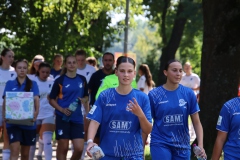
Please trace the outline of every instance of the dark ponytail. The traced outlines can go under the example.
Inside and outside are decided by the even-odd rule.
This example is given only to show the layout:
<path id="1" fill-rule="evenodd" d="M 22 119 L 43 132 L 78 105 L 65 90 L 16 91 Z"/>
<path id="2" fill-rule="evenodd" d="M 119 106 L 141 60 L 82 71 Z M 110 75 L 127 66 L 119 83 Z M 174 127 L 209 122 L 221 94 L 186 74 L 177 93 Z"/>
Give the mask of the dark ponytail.
<path id="1" fill-rule="evenodd" d="M 28 77 L 27 75 L 26 78 L 26 85 L 24 89 L 26 92 L 30 92 L 32 87 L 32 82 Z"/>

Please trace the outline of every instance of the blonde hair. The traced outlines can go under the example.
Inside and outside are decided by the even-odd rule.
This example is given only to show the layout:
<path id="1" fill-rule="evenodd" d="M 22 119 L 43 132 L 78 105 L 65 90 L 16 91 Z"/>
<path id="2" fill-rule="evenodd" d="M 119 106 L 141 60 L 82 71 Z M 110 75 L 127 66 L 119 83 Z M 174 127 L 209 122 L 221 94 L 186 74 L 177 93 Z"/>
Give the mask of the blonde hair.
<path id="1" fill-rule="evenodd" d="M 97 61 L 95 57 L 90 57 L 86 58 L 86 61 L 91 65 L 95 67 L 97 66 Z"/>
<path id="2" fill-rule="evenodd" d="M 37 60 L 44 62 L 45 59 L 44 58 L 42 55 L 37 55 L 32 59 L 29 71 L 29 74 L 36 74 L 37 71 L 36 70 L 34 67 L 34 62 L 39 61 Z"/>

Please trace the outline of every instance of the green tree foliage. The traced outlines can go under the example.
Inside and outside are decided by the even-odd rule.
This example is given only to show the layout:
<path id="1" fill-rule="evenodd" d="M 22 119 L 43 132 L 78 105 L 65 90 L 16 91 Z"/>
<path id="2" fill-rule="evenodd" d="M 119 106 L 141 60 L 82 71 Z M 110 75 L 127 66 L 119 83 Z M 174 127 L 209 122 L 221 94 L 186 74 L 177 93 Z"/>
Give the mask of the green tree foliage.
<path id="1" fill-rule="evenodd" d="M 33 57 L 36 54 L 41 54 L 48 58 L 55 53 L 67 54 L 72 53 L 78 48 L 83 48 L 89 50 L 96 50 L 92 53 L 101 52 L 103 45 L 108 47 L 113 39 L 113 35 L 119 31 L 119 28 L 110 26 L 111 19 L 108 13 L 112 11 L 117 12 L 124 11 L 125 4 L 125 0 L 116 1 L 110 0 L 100 1 L 84 0 L 35 0 L 37 1 L 29 0 L 9 0 L 0 2 L 0 21 L 1 31 L 0 35 L 1 47 L 8 47 L 12 45 L 17 56 L 23 56 L 29 59 Z M 131 1 L 131 14 L 137 14 L 141 12 L 141 0 Z"/>
<path id="2" fill-rule="evenodd" d="M 142 21 L 138 21 L 138 29 L 134 35 L 136 36 L 137 40 L 134 46 L 133 47 L 132 52 L 137 53 L 139 56 L 138 62 L 141 63 L 145 62 L 145 60 L 149 54 L 152 54 L 152 51 L 157 49 L 158 48 L 158 44 L 161 42 L 161 38 L 160 37 L 157 33 L 157 27 L 150 27 L 147 22 L 146 20 L 145 23 Z M 158 55 L 160 55 L 159 53 L 158 51 Z"/>
<path id="3" fill-rule="evenodd" d="M 161 53 L 158 46 L 161 41 L 159 34 L 157 34 L 158 29 L 157 25 L 153 26 L 151 26 L 147 23 L 150 21 L 140 19 L 135 21 L 135 25 L 129 30 L 128 47 L 128 52 L 135 53 L 137 56 L 137 70 L 139 65 L 143 63 L 148 64 L 149 67 L 153 76 L 154 83 L 155 81 L 156 83 L 158 79 L 159 57 Z M 123 52 L 123 43 L 124 35 L 122 34 L 117 38 L 121 39 L 121 41 L 113 43 L 112 47 L 106 50 L 114 53 L 115 52 Z"/>
<path id="4" fill-rule="evenodd" d="M 180 0 L 176 1 L 166 0 L 155 0 L 147 1 L 149 0 L 144 0 L 143 4 L 147 6 L 146 9 L 147 10 L 149 19 L 151 20 L 152 24 L 159 24 L 159 30 L 158 32 L 162 39 L 161 44 L 160 42 L 159 47 L 162 51 L 160 62 L 159 79 L 158 84 L 161 84 L 165 82 L 165 78 L 162 71 L 167 61 L 176 57 L 176 53 L 179 53 L 179 58 L 183 63 L 188 60 L 191 61 L 194 67 L 195 71 L 200 72 L 200 58 L 201 58 L 200 54 L 202 34 L 202 16 L 201 1 L 197 0 L 183 0 L 185 1 Z"/>

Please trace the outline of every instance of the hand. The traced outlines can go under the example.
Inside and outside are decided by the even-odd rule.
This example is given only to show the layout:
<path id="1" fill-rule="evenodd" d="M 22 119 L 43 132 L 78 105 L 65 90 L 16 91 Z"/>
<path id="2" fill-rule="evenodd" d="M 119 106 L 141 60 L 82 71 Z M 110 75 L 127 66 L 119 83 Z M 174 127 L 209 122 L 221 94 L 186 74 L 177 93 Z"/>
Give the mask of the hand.
<path id="1" fill-rule="evenodd" d="M 39 113 L 35 111 L 34 113 L 33 122 L 35 122 L 37 118 L 38 114 Z"/>
<path id="2" fill-rule="evenodd" d="M 127 105 L 127 109 L 126 107 L 127 110 L 132 112 L 134 114 L 139 117 L 140 116 L 144 115 L 142 110 L 135 98 L 134 97 L 132 102 L 130 99 L 128 104 Z"/>
<path id="3" fill-rule="evenodd" d="M 3 125 L 4 123 L 4 122 L 8 122 L 9 120 L 5 118 L 4 119 L 4 120 Z"/>
<path id="4" fill-rule="evenodd" d="M 79 98 L 79 100 L 80 100 L 82 104 L 86 104 L 87 103 L 89 98 L 86 96 L 83 98 Z"/>
<path id="5" fill-rule="evenodd" d="M 71 115 L 71 111 L 67 108 L 63 108 L 62 107 L 61 112 L 67 116 L 70 116 Z"/>
<path id="6" fill-rule="evenodd" d="M 207 156 L 203 147 L 199 146 L 201 148 L 201 152 L 199 156 L 204 158 L 207 159 Z"/>
<path id="7" fill-rule="evenodd" d="M 89 142 L 87 146 L 87 150 L 86 148 L 87 152 L 87 155 L 90 157 L 92 157 L 92 154 L 90 152 L 91 148 L 95 146 L 97 146 L 97 144 L 92 142 Z"/>

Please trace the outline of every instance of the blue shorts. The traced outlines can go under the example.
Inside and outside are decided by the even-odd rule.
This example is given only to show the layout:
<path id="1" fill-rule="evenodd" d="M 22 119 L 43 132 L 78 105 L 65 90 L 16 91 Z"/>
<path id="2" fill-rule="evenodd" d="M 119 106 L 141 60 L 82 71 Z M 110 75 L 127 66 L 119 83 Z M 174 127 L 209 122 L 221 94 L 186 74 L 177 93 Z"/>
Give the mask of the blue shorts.
<path id="1" fill-rule="evenodd" d="M 113 157 L 105 155 L 102 159 L 101 157 L 101 160 L 144 160 L 144 157 L 142 156 L 135 156 L 124 158 L 126 157 Z"/>
<path id="2" fill-rule="evenodd" d="M 67 122 L 62 120 L 62 116 L 56 115 L 56 131 L 55 129 L 56 134 L 56 138 L 57 140 L 64 139 L 84 139 L 84 125 L 82 124 L 76 123 L 70 122 L 72 121 Z"/>
<path id="3" fill-rule="evenodd" d="M 23 129 L 17 126 L 10 126 L 12 127 L 7 127 L 7 131 L 9 139 L 9 142 L 10 144 L 16 142 L 20 142 L 20 145 L 28 146 L 35 145 L 36 141 L 36 129 L 31 130 L 25 129 Z"/>
<path id="4" fill-rule="evenodd" d="M 151 144 L 150 148 L 150 152 L 151 154 L 152 160 L 159 160 L 159 157 L 164 160 L 190 160 L 191 154 L 191 150 L 189 149 L 180 149 L 173 147 L 166 146 L 158 144 Z"/>

